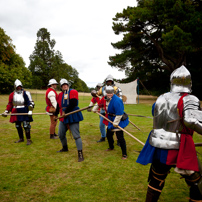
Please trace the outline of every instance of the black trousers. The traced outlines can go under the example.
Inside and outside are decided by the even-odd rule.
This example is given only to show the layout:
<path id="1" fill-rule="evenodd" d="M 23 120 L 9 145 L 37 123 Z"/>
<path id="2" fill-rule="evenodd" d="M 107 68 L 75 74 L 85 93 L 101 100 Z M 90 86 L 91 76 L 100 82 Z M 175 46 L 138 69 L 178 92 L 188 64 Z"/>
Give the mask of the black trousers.
<path id="1" fill-rule="evenodd" d="M 117 131 L 115 132 L 118 140 L 119 141 L 122 152 L 123 157 L 125 155 L 127 155 L 126 148 L 126 140 L 125 142 L 123 131 Z M 114 140 L 113 138 L 114 132 L 110 130 L 107 128 L 107 138 L 109 146 L 110 149 L 114 149 Z"/>

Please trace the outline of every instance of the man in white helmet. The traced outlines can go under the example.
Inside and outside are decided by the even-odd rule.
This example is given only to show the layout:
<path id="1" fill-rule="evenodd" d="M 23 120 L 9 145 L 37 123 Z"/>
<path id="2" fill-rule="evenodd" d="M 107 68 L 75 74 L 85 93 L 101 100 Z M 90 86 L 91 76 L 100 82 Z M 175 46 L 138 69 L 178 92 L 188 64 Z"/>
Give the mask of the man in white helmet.
<path id="1" fill-rule="evenodd" d="M 66 135 L 67 130 L 70 130 L 75 140 L 76 145 L 78 153 L 78 162 L 80 162 L 84 160 L 83 153 L 82 145 L 82 141 L 80 135 L 79 126 L 79 122 L 83 120 L 83 117 L 81 112 L 77 112 L 77 113 L 72 114 L 64 118 L 60 118 L 60 120 L 58 134 L 63 147 L 59 152 L 67 152 L 68 150 L 67 140 Z M 79 109 L 78 104 L 78 92 L 74 89 L 70 89 L 70 85 L 68 81 L 65 79 L 61 79 L 60 82 L 60 86 L 62 91 L 58 96 L 57 102 L 58 102 L 60 114 L 61 116 L 70 112 L 72 112 Z M 58 112 L 59 111 L 55 112 L 58 113 Z"/>
<path id="2" fill-rule="evenodd" d="M 9 112 L 14 113 L 28 113 L 28 115 L 16 115 L 10 116 L 10 121 L 11 123 L 15 123 L 16 128 L 18 132 L 19 138 L 20 139 L 14 143 L 17 143 L 24 142 L 24 138 L 22 126 L 24 128 L 27 140 L 27 145 L 29 145 L 32 143 L 31 138 L 30 131 L 31 127 L 30 122 L 32 122 L 33 121 L 32 116 L 32 112 L 34 107 L 34 103 L 31 96 L 30 92 L 26 91 L 22 88 L 23 86 L 20 80 L 16 79 L 14 83 L 14 90 L 9 96 L 9 101 L 5 111 L 2 115 L 2 116 L 6 117 Z"/>
<path id="3" fill-rule="evenodd" d="M 48 85 L 48 89 L 47 89 L 45 97 L 47 106 L 46 109 L 46 111 L 53 114 L 54 115 L 50 115 L 50 128 L 49 126 L 50 139 L 58 139 L 56 138 L 57 134 L 56 135 L 55 130 L 57 123 L 57 119 L 55 122 L 54 117 L 55 117 L 54 114 L 56 112 L 57 104 L 57 99 L 58 95 L 56 91 L 57 86 L 58 84 L 56 80 L 54 79 L 50 79 Z"/>
<path id="4" fill-rule="evenodd" d="M 202 201 L 202 179 L 199 167 L 200 163 L 198 161 L 194 143 L 192 137 L 195 130 L 198 134 L 202 134 L 202 112 L 200 108 L 200 102 L 197 97 L 190 95 L 192 86 L 191 75 L 185 66 L 182 66 L 173 71 L 170 77 L 171 87 L 170 91 L 158 97 L 152 108 L 153 120 L 153 129 L 150 133 L 146 143 L 139 156 L 137 162 L 144 165 L 151 164 L 148 181 L 149 183 L 147 191 L 146 202 L 157 202 L 164 186 L 165 180 L 171 169 L 173 167 L 175 172 L 179 173 L 183 177 L 190 188 L 190 197 L 189 201 Z"/>
<path id="5" fill-rule="evenodd" d="M 110 120 L 114 123 L 113 124 L 105 120 L 103 121 L 106 126 L 107 124 L 107 134 L 106 136 L 108 141 L 109 147 L 107 150 L 108 151 L 114 150 L 114 141 L 113 136 L 115 131 L 118 141 L 119 141 L 122 152 L 122 159 L 127 159 L 127 155 L 126 142 L 124 136 L 123 131 L 118 128 L 118 126 L 124 128 L 129 124 L 129 120 L 125 113 L 124 112 L 124 106 L 123 102 L 118 96 L 114 94 L 114 88 L 111 86 L 106 86 L 106 96 L 101 99 L 98 103 L 98 105 L 93 107 L 92 111 L 95 112 L 97 111 L 99 107 L 105 109 L 105 116 Z"/>

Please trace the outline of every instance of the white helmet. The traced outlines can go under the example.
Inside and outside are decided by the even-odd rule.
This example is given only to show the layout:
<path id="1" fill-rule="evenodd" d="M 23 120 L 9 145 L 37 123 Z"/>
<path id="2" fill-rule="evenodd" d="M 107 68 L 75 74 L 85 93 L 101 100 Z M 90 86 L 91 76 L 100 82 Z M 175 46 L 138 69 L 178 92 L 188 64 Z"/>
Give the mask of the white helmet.
<path id="1" fill-rule="evenodd" d="M 57 81 L 54 79 L 50 79 L 48 84 L 48 88 L 49 87 L 54 84 L 57 84 L 58 85 Z"/>
<path id="2" fill-rule="evenodd" d="M 67 80 L 63 78 L 63 79 L 60 80 L 60 87 L 64 84 L 68 84 L 66 85 L 70 86 L 70 84 Z"/>
<path id="3" fill-rule="evenodd" d="M 20 80 L 16 79 L 14 83 L 14 87 L 15 89 L 19 86 L 23 87 L 21 86 L 23 86 Z"/>
<path id="4" fill-rule="evenodd" d="M 184 92 L 191 93 L 191 89 L 192 85 L 191 75 L 187 68 L 183 65 L 182 66 L 178 68 L 173 71 L 170 77 L 171 87 L 171 92 Z"/>
<path id="5" fill-rule="evenodd" d="M 106 84 L 108 80 L 109 81 L 112 81 L 112 84 L 114 84 L 113 76 L 112 75 L 108 75 L 106 79 Z"/>
<path id="6" fill-rule="evenodd" d="M 106 86 L 105 90 L 107 94 L 114 94 L 114 88 L 111 86 Z"/>

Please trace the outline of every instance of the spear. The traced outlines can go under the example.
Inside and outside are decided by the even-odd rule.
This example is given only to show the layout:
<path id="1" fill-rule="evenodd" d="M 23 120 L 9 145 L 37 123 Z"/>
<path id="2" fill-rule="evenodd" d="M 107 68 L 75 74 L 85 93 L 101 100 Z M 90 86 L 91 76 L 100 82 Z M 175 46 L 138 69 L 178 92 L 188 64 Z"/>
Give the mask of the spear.
<path id="1" fill-rule="evenodd" d="M 134 126 L 140 131 L 140 127 L 139 129 L 133 122 L 129 120 L 130 123 Z"/>
<path id="2" fill-rule="evenodd" d="M 131 134 L 124 129 L 122 127 L 118 126 L 119 129 L 126 133 L 134 139 L 144 146 L 145 144 Z M 95 112 L 109 122 L 113 124 L 113 122 L 98 112 Z"/>
<path id="3" fill-rule="evenodd" d="M 63 118 L 72 114 L 85 110 L 93 107 L 94 106 L 89 106 L 87 107 L 86 107 L 73 111 L 63 115 L 59 117 L 55 118 L 55 122 L 57 119 Z"/>

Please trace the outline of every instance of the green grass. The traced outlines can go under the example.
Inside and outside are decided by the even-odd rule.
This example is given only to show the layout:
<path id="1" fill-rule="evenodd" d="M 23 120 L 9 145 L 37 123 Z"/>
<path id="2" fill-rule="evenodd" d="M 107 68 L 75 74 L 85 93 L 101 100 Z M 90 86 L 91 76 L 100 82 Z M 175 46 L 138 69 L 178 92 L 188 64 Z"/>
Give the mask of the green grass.
<path id="1" fill-rule="evenodd" d="M 57 202 L 76 201 L 80 202 L 103 201 L 114 201 L 127 202 L 133 201 L 144 202 L 147 189 L 147 179 L 150 165 L 145 166 L 135 163 L 142 145 L 125 133 L 125 137 L 127 144 L 128 160 L 121 160 L 121 148 L 115 145 L 115 151 L 105 152 L 108 147 L 107 141 L 100 143 L 95 142 L 100 139 L 99 124 L 99 118 L 97 114 L 91 112 L 83 111 L 84 120 L 80 124 L 80 131 L 83 144 L 83 150 L 85 159 L 82 163 L 77 162 L 77 149 L 74 141 L 67 132 L 68 145 L 69 151 L 65 153 L 57 153 L 61 148 L 60 139 L 54 140 L 49 140 L 49 116 L 43 115 L 37 115 L 33 116 L 34 120 L 31 124 L 31 136 L 33 143 L 29 146 L 26 145 L 26 141 L 15 145 L 14 141 L 18 139 L 17 131 L 14 124 L 9 123 L 9 117 L 6 118 L 0 117 L 0 167 L 0 201 L 19 202 L 33 201 L 34 202 Z M 189 195 L 188 187 L 182 178 L 172 170 L 168 176 L 164 188 L 159 201 L 166 202 L 174 201 L 181 202 L 187 201 Z M 130 124 L 125 129 L 141 141 L 145 143 L 148 135 L 152 127 L 152 119 L 130 116 L 130 120 L 142 130 L 140 131 Z M 148 104 L 141 104 L 141 100 L 139 105 L 125 105 L 125 111 L 131 114 L 151 116 L 151 109 L 152 103 Z M 45 95 L 32 94 L 35 105 L 34 113 L 39 112 L 45 112 Z M 0 95 L 0 112 L 4 112 L 8 99 L 8 95 Z M 81 96 L 79 103 L 80 108 L 88 106 L 91 97 Z M 195 133 L 194 138 L 195 142 L 201 142 L 201 136 Z M 197 151 L 202 153 L 202 149 L 198 147 Z"/>

